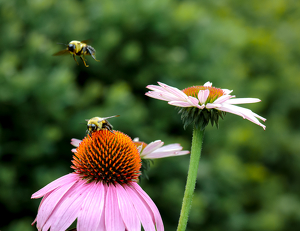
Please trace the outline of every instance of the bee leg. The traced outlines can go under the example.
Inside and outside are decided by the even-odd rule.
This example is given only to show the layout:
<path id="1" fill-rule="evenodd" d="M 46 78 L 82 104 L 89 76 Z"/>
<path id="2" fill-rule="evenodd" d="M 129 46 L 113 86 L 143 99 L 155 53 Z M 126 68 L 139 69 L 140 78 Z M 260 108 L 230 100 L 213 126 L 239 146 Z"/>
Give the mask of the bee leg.
<path id="1" fill-rule="evenodd" d="M 89 65 L 87 65 L 84 59 L 84 57 L 80 56 L 81 59 L 86 67 L 89 67 Z"/>
<path id="2" fill-rule="evenodd" d="M 107 125 L 103 126 L 109 131 L 114 134 L 114 132 L 112 128 L 112 126 Z"/>
<path id="3" fill-rule="evenodd" d="M 93 54 L 91 54 L 92 57 L 95 61 L 100 62 L 100 60 L 97 60 Z"/>
<path id="4" fill-rule="evenodd" d="M 73 57 L 75 61 L 77 64 L 78 66 L 79 64 L 76 59 L 75 55 L 73 53 Z"/>

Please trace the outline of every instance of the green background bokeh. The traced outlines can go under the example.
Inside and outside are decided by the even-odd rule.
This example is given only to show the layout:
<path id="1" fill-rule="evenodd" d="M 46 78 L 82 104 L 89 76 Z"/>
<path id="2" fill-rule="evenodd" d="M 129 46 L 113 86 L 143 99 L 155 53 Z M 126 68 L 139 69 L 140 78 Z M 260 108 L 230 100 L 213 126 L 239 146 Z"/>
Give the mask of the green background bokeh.
<path id="1" fill-rule="evenodd" d="M 209 125 L 206 130 L 197 183 L 187 230 L 224 231 L 291 231 L 300 230 L 300 124 L 299 116 L 300 110 L 300 2 L 296 0 L 241 1 L 237 0 L 187 1 L 165 0 L 89 0 L 85 1 L 55 0 L 0 1 L 0 164 L 0 230 L 5 231 L 29 231 L 37 229 L 30 225 L 35 217 L 40 200 L 30 200 L 31 194 L 61 176 L 71 172 L 71 138 L 83 138 L 86 130 L 84 120 L 96 116 L 108 116 L 118 114 L 122 116 L 110 120 L 114 128 L 148 143 L 160 139 L 167 144 L 179 142 L 186 151 L 190 149 L 192 127 L 184 130 L 176 109 L 165 102 L 146 97 L 146 86 L 159 81 L 181 89 L 194 85 L 202 85 L 209 80 L 215 87 L 231 89 L 237 98 L 250 97 L 260 98 L 262 102 L 244 106 L 267 119 L 265 132 L 261 127 L 228 113 L 218 129 Z M 189 159 L 189 155 L 178 157 L 155 160 L 149 172 L 149 180 L 143 180 L 140 184 L 156 204 L 161 213 L 166 231 L 176 229 L 184 190 Z M 51 55 L 64 48 L 60 43 L 90 39 L 100 63 L 87 56 L 87 69 L 79 59 L 79 67 L 70 56 L 55 57 Z"/>

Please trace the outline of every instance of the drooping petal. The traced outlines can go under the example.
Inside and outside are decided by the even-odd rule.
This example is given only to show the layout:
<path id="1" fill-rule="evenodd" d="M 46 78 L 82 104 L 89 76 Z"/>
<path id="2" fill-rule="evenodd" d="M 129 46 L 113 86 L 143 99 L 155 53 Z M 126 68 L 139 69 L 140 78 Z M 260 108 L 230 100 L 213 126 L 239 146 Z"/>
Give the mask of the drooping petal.
<path id="1" fill-rule="evenodd" d="M 124 222 L 127 230 L 134 231 L 140 231 L 141 229 L 141 224 L 139 220 L 138 216 L 134 207 L 130 200 L 128 200 L 128 196 L 126 191 L 121 185 L 117 184 L 116 185 L 116 189 L 118 200 L 119 209 Z"/>
<path id="2" fill-rule="evenodd" d="M 37 220 L 37 228 L 42 229 L 45 225 L 48 227 L 52 226 L 50 222 L 47 226 L 46 224 L 47 220 L 48 221 L 56 207 L 60 205 L 59 204 L 65 197 L 66 196 L 77 181 L 74 181 L 74 182 L 67 184 L 60 186 L 62 187 L 57 188 L 52 192 L 47 197 L 40 206 L 39 209 L 36 220 Z"/>
<path id="3" fill-rule="evenodd" d="M 99 182 L 99 183 L 92 182 L 88 184 L 89 186 L 89 193 L 86 197 L 85 201 L 83 202 L 81 210 L 78 216 L 77 225 L 77 231 L 92 231 L 97 230 L 98 226 L 99 227 L 101 216 L 103 216 L 104 203 L 104 199 L 105 193 L 103 184 Z"/>
<path id="4" fill-rule="evenodd" d="M 31 197 L 33 199 L 39 198 L 44 196 L 47 193 L 63 185 L 66 185 L 72 183 L 74 184 L 78 179 L 76 175 L 72 173 L 61 177 L 50 183 L 38 191 L 34 193 Z"/>
<path id="5" fill-rule="evenodd" d="M 150 208 L 153 214 L 156 227 L 156 230 L 159 231 L 163 231 L 164 229 L 163 222 L 161 217 L 159 211 L 154 203 L 151 199 L 142 189 L 136 182 L 130 182 L 131 186 L 138 192 L 141 197 Z"/>
<path id="6" fill-rule="evenodd" d="M 84 180 L 81 180 L 76 183 L 68 192 L 65 196 L 63 200 L 58 204 L 49 218 L 47 222 L 47 223 L 51 224 L 51 230 L 56 231 L 66 230 L 75 220 L 77 218 L 81 208 L 83 202 L 88 193 L 87 188 L 87 186 Z"/>
<path id="7" fill-rule="evenodd" d="M 154 231 L 155 229 L 153 216 L 152 212 L 148 206 L 143 202 L 137 194 L 135 190 L 133 190 L 130 186 L 124 185 L 124 189 L 126 190 L 128 197 L 128 198 L 134 206 L 135 209 L 141 223 L 145 231 Z M 132 184 L 133 182 L 129 183 Z"/>
<path id="8" fill-rule="evenodd" d="M 198 97 L 200 104 L 204 104 L 206 101 L 209 95 L 210 91 L 207 89 L 205 90 L 199 90 L 198 95 Z"/>
<path id="9" fill-rule="evenodd" d="M 240 107 L 234 105 L 228 104 L 223 104 L 222 107 L 218 108 L 220 110 L 230 112 L 230 113 L 242 116 L 243 118 L 248 120 L 260 126 L 265 130 L 266 126 L 259 122 L 257 118 L 256 117 L 260 118 L 265 120 L 266 119 L 260 116 L 259 116 L 251 111 L 251 110 Z"/>
<path id="10" fill-rule="evenodd" d="M 125 226 L 121 215 L 119 209 L 117 195 L 116 193 L 116 189 L 114 185 L 105 186 L 107 185 L 103 186 L 106 187 L 107 191 L 105 203 L 105 222 L 106 230 L 109 231 L 125 231 Z"/>

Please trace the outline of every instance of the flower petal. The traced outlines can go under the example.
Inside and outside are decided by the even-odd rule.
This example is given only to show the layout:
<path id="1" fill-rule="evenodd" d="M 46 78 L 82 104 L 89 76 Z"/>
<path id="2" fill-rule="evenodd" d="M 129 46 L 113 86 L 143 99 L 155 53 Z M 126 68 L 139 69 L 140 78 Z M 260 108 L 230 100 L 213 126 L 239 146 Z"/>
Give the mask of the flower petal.
<path id="1" fill-rule="evenodd" d="M 252 112 L 251 110 L 240 107 L 234 105 L 228 104 L 223 104 L 222 107 L 219 107 L 218 110 L 229 112 L 233 114 L 235 114 L 243 117 L 243 118 L 248 120 L 260 126 L 265 130 L 266 126 L 259 122 L 257 118 L 261 118 L 264 122 L 266 119 Z"/>
<path id="2" fill-rule="evenodd" d="M 54 190 L 55 189 L 61 186 L 70 184 L 74 184 L 78 179 L 78 178 L 75 173 L 71 173 L 61 177 L 50 183 L 38 191 L 34 193 L 31 197 L 33 199 L 39 198 L 44 196 L 47 193 Z"/>
<path id="3" fill-rule="evenodd" d="M 221 104 L 225 102 L 227 103 L 227 101 L 231 98 L 236 96 L 226 95 L 224 95 L 216 99 L 213 103 L 214 104 Z"/>
<path id="4" fill-rule="evenodd" d="M 146 156 L 155 150 L 163 146 L 164 144 L 165 143 L 160 140 L 155 140 L 157 141 L 154 141 L 148 144 L 144 149 L 141 154 L 142 157 L 145 157 Z"/>
<path id="5" fill-rule="evenodd" d="M 138 193 L 145 202 L 144 203 L 148 205 L 150 208 L 153 214 L 156 227 L 156 230 L 159 231 L 163 231 L 164 229 L 163 222 L 161 217 L 159 211 L 154 203 L 148 195 L 142 189 L 137 183 L 133 182 L 130 182 L 131 186 L 134 187 L 135 191 L 138 192 Z"/>
<path id="6" fill-rule="evenodd" d="M 211 87 L 212 85 L 212 83 L 208 81 L 209 82 L 206 82 L 203 86 L 207 87 Z"/>
<path id="7" fill-rule="evenodd" d="M 136 191 L 131 188 L 130 186 L 126 185 L 124 185 L 124 189 L 125 189 L 128 195 L 128 197 L 132 204 L 133 204 L 140 221 L 145 231 L 154 231 L 155 229 L 154 223 L 154 219 L 152 219 L 152 212 L 148 206 L 145 202 L 141 200 L 139 196 L 136 192 Z M 131 182 L 130 185 L 136 184 L 135 182 Z"/>
<path id="8" fill-rule="evenodd" d="M 207 89 L 205 90 L 199 90 L 198 95 L 198 97 L 200 104 L 204 104 L 206 101 L 209 95 L 210 91 Z"/>
<path id="9" fill-rule="evenodd" d="M 53 212 L 58 205 L 59 207 L 60 202 L 69 194 L 69 192 L 77 181 L 73 182 L 68 184 L 63 185 L 52 192 L 48 194 L 47 198 L 40 205 L 36 220 L 37 220 L 37 228 L 40 229 L 44 228 L 42 229 L 48 230 L 47 227 L 49 228 L 52 224 L 48 222 L 51 217 Z"/>
<path id="10" fill-rule="evenodd" d="M 82 205 L 82 207 L 78 216 L 77 223 L 77 231 L 90 231 L 97 230 L 98 227 L 100 223 L 101 216 L 103 216 L 104 200 L 105 193 L 103 184 L 99 182 L 100 183 L 94 183 L 92 182 L 88 184 L 91 187 L 87 190 L 89 190 L 89 194 L 87 195 L 85 200 Z"/>
<path id="11" fill-rule="evenodd" d="M 166 84 L 159 82 L 157 83 L 164 88 L 166 90 L 172 94 L 184 100 L 185 99 L 187 98 L 187 95 L 182 91 L 177 88 L 169 86 Z"/>
<path id="12" fill-rule="evenodd" d="M 134 207 L 132 203 L 128 199 L 128 195 L 126 191 L 121 185 L 117 184 L 116 185 L 116 189 L 118 201 L 119 209 L 127 230 L 134 231 L 140 231 L 141 229 L 141 224 L 139 220 L 138 216 Z"/>
<path id="13" fill-rule="evenodd" d="M 193 104 L 189 102 L 179 101 L 171 101 L 167 103 L 174 106 L 185 107 L 193 107 L 196 105 L 193 105 Z"/>
<path id="14" fill-rule="evenodd" d="M 78 147 L 81 142 L 82 142 L 82 140 L 74 138 L 71 139 L 71 143 L 74 147 Z"/>
<path id="15" fill-rule="evenodd" d="M 78 216 L 81 207 L 84 200 L 88 193 L 87 188 L 88 188 L 86 184 L 85 185 L 85 180 L 80 180 L 73 186 L 55 208 L 48 220 L 47 223 L 51 224 L 51 230 L 56 231 L 66 230 L 75 220 Z"/>
<path id="16" fill-rule="evenodd" d="M 106 230 L 109 231 L 125 231 L 125 226 L 124 224 L 119 210 L 116 189 L 114 185 L 111 185 L 107 186 L 103 186 L 107 188 L 107 191 L 105 203 L 105 222 Z"/>
<path id="17" fill-rule="evenodd" d="M 170 144 L 153 151 L 152 153 L 148 153 L 147 155 L 143 156 L 143 159 L 150 159 L 163 158 L 173 156 L 178 156 L 182 155 L 189 154 L 189 151 L 182 151 L 181 152 L 182 148 L 180 144 Z"/>
<path id="18" fill-rule="evenodd" d="M 260 102 L 261 100 L 257 98 L 237 98 L 235 99 L 231 99 L 226 101 L 227 104 L 240 104 L 255 103 Z"/>

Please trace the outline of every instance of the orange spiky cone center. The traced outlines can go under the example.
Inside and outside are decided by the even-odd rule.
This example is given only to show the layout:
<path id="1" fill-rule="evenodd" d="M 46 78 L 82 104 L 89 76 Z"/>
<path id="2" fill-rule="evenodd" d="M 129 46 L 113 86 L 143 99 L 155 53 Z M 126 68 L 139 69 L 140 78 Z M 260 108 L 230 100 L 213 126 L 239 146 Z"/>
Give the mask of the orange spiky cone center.
<path id="1" fill-rule="evenodd" d="M 200 90 L 204 90 L 208 89 L 210 92 L 208 97 L 205 103 L 205 104 L 209 103 L 213 103 L 215 100 L 224 95 L 225 95 L 225 93 L 222 89 L 213 87 L 199 86 L 191 86 L 193 87 L 189 87 L 182 90 L 187 96 L 191 96 L 197 98 L 198 98 L 198 94 Z"/>
<path id="2" fill-rule="evenodd" d="M 76 172 L 89 181 L 101 181 L 107 184 L 116 184 L 114 183 L 125 184 L 133 181 L 137 181 L 140 174 L 141 162 L 140 156 L 135 144 L 133 142 L 130 137 L 118 131 L 113 132 L 106 130 L 101 130 L 96 132 L 95 132 L 90 136 L 85 137 L 76 150 L 72 161 L 73 165 L 72 167 Z"/>

